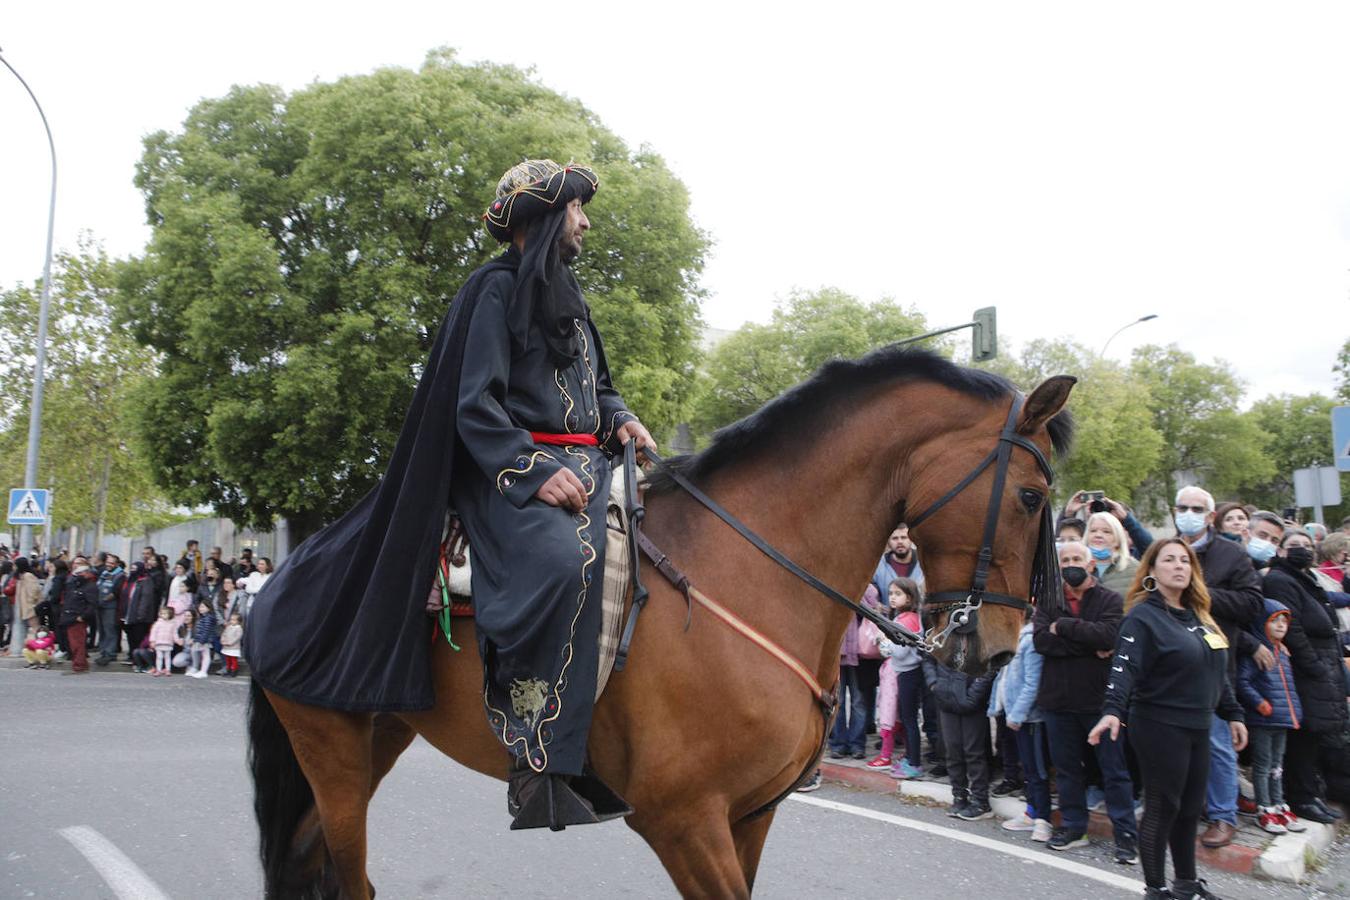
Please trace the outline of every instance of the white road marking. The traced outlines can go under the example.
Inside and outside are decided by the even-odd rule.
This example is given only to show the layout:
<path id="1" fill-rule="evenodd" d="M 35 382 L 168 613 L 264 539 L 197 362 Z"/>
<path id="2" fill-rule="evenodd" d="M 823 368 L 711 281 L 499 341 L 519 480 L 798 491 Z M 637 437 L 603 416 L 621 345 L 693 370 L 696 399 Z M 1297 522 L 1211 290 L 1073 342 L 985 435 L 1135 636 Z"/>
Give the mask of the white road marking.
<path id="1" fill-rule="evenodd" d="M 73 845 L 95 869 L 119 900 L 169 900 L 168 896 L 133 862 L 113 844 L 97 831 L 87 826 L 73 826 L 60 829 L 59 834 Z"/>
<path id="2" fill-rule="evenodd" d="M 936 825 L 921 820 L 902 817 L 854 805 L 794 793 L 788 799 L 814 806 L 846 813 L 958 841 L 1055 868 L 1117 888 L 1139 894 L 1144 890 L 1143 882 L 1057 856 L 1048 849 L 1033 850 L 978 835 Z"/>

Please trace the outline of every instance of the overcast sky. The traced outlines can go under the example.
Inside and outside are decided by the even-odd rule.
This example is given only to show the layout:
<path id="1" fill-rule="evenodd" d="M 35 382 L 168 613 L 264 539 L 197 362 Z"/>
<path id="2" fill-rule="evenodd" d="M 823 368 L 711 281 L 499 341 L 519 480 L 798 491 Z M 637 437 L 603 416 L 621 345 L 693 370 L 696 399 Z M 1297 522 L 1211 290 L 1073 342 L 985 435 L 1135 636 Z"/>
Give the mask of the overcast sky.
<path id="1" fill-rule="evenodd" d="M 141 197 L 130 183 L 145 133 L 178 128 L 190 106 L 235 84 L 274 83 L 290 90 L 383 66 L 418 67 L 432 46 L 455 46 L 463 59 L 532 65 L 545 85 L 580 99 L 632 146 L 651 144 L 691 190 L 693 216 L 716 242 L 704 276 L 706 322 L 721 329 L 763 319 L 791 289 L 834 285 L 870 301 L 886 295 L 918 306 L 935 326 L 965 322 L 976 307 L 997 305 L 1000 331 L 1016 338 L 1068 335 L 1098 349 L 1119 326 L 1152 312 L 1160 318 L 1128 329 L 1110 344 L 1109 356 L 1124 359 L 1137 343 L 1174 341 L 1203 359 L 1227 358 L 1248 382 L 1251 395 L 1332 390 L 1331 365 L 1350 328 L 1350 10 L 1346 3 L 888 3 L 736 4 L 379 2 L 81 3 L 8 3 L 0 14 L 0 46 L 42 101 L 54 131 L 61 169 L 56 231 L 58 249 L 87 228 L 116 256 L 140 253 L 148 236 Z M 0 286 L 40 276 L 48 199 L 47 148 L 36 113 L 15 78 L 0 69 Z"/>

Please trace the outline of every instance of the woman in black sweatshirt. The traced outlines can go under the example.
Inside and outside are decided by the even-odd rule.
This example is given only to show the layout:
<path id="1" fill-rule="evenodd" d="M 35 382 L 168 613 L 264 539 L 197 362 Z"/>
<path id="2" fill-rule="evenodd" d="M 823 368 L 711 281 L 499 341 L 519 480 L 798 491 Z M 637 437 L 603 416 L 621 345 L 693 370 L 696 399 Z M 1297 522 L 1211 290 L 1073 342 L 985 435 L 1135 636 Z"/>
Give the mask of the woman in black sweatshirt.
<path id="1" fill-rule="evenodd" d="M 1103 716 L 1087 738 L 1095 746 L 1104 734 L 1117 741 L 1122 726 L 1128 723 L 1130 742 L 1139 760 L 1144 784 L 1145 812 L 1139 829 L 1139 850 L 1149 898 L 1214 898 L 1196 875 L 1195 856 L 1196 829 L 1204 807 L 1210 755 L 1210 723 L 1216 712 L 1230 724 L 1234 746 L 1241 751 L 1248 737 L 1227 673 L 1228 643 L 1210 613 L 1210 599 L 1195 552 L 1180 537 L 1157 541 L 1145 552 L 1130 589 L 1108 681 Z M 1176 878 L 1168 894 L 1165 875 L 1166 851 L 1170 845 Z"/>

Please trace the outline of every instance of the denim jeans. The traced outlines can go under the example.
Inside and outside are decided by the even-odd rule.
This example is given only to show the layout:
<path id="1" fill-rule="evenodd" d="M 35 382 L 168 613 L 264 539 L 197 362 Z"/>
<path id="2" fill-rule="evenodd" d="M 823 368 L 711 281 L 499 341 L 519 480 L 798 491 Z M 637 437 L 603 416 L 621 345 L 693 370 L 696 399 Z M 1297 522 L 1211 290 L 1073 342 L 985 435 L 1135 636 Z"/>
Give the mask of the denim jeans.
<path id="1" fill-rule="evenodd" d="M 1045 712 L 1045 721 L 1059 792 L 1062 826 L 1070 832 L 1086 833 L 1088 821 L 1085 793 L 1085 757 L 1088 749 L 1087 734 L 1100 718 L 1099 713 Z M 1124 745 L 1124 734 L 1115 742 L 1106 737 L 1093 749 L 1101 771 L 1107 806 L 1116 840 L 1137 838 L 1138 828 L 1135 817 L 1132 786 L 1125 760 Z"/>
<path id="2" fill-rule="evenodd" d="M 1211 761 L 1206 793 L 1206 816 L 1211 821 L 1224 821 L 1237 826 L 1237 802 L 1239 787 L 1238 782 L 1237 755 L 1232 743 L 1232 737 L 1229 723 L 1215 715 L 1211 723 L 1210 736 L 1210 751 Z"/>
<path id="3" fill-rule="evenodd" d="M 858 668 L 853 666 L 840 666 L 839 703 L 829 741 L 830 750 L 842 753 L 857 753 L 864 751 L 867 705 L 870 699 L 865 697 L 859 686 Z"/>
<path id="4" fill-rule="evenodd" d="M 1288 733 L 1288 729 L 1254 726 L 1249 729 L 1249 736 L 1252 753 L 1252 781 L 1256 804 L 1261 807 L 1278 806 L 1284 803 L 1282 769 Z"/>
<path id="5" fill-rule="evenodd" d="M 117 610 L 115 601 L 105 608 L 101 603 L 98 611 L 99 627 L 99 651 L 101 656 L 110 658 L 115 656 L 119 648 L 120 642 L 120 633 L 117 622 Z"/>
<path id="6" fill-rule="evenodd" d="M 1021 774 L 1026 786 L 1027 798 L 1033 818 L 1050 820 L 1052 806 L 1048 776 L 1049 766 L 1046 758 L 1043 723 L 1026 722 L 1014 733 L 1021 763 Z"/>

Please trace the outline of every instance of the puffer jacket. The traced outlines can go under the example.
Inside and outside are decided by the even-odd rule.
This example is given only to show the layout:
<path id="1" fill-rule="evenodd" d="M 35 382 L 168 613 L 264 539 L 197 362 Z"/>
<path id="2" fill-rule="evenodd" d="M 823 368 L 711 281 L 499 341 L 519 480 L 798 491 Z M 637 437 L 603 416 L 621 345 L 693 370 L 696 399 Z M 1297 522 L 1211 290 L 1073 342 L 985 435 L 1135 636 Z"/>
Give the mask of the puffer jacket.
<path id="1" fill-rule="evenodd" d="M 931 655 L 924 655 L 922 665 L 926 683 L 940 709 L 951 714 L 966 715 L 974 713 L 984 713 L 990 698 L 994 677 L 993 673 L 973 677 L 941 665 L 935 661 Z"/>
<path id="2" fill-rule="evenodd" d="M 1034 648 L 1033 625 L 1028 622 L 1021 631 L 1015 656 L 1000 672 L 994 683 L 987 715 L 995 717 L 1002 711 L 1009 723 L 1033 723 L 1043 721 L 1043 715 L 1036 703 L 1045 659 Z"/>
<path id="3" fill-rule="evenodd" d="M 1325 593 L 1309 573 L 1294 568 L 1282 558 L 1276 557 L 1266 575 L 1264 585 L 1266 595 L 1289 608 L 1292 620 L 1284 642 L 1290 653 L 1296 684 L 1304 712 L 1302 726 L 1313 732 L 1338 732 L 1344 728 L 1347 720 L 1347 686 L 1341 646 L 1335 623 L 1335 616 Z"/>
<path id="4" fill-rule="evenodd" d="M 1267 629 L 1270 621 L 1278 615 L 1289 615 L 1289 609 L 1275 600 L 1265 599 L 1266 617 L 1260 628 L 1251 628 L 1252 633 L 1275 655 L 1277 665 L 1270 671 L 1262 671 L 1251 656 L 1239 659 L 1236 693 L 1246 712 L 1246 721 L 1251 726 L 1271 728 L 1300 729 L 1303 716 L 1302 704 L 1296 687 L 1292 660 L 1283 642 L 1275 642 L 1269 636 Z M 1258 707 L 1267 702 L 1272 707 L 1269 715 L 1262 715 Z"/>

